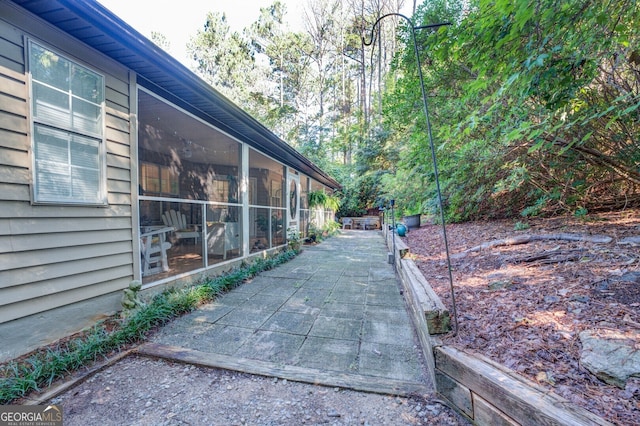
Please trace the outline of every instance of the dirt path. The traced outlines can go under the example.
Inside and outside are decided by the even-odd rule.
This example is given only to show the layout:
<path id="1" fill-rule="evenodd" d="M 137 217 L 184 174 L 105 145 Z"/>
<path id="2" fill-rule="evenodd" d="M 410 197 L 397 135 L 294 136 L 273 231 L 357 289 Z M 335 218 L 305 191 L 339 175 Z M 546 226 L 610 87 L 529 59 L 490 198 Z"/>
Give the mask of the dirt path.
<path id="1" fill-rule="evenodd" d="M 96 374 L 51 401 L 62 406 L 65 426 L 144 425 L 316 425 L 322 424 L 339 425 L 468 425 L 469 423 L 433 397 L 419 396 L 404 398 L 313 385 L 229 371 L 168 362 L 144 357 L 130 356 Z"/>

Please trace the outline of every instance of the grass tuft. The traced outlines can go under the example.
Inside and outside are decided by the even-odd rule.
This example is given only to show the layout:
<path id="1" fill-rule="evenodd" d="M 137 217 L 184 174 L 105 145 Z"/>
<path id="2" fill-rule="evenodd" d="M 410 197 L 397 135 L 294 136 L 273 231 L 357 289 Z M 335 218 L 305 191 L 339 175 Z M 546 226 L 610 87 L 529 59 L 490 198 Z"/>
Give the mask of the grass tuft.
<path id="1" fill-rule="evenodd" d="M 81 338 L 71 340 L 65 344 L 39 351 L 19 362 L 12 361 L 0 367 L 0 405 L 6 405 L 32 391 L 37 391 L 52 384 L 56 380 L 113 352 L 121 350 L 126 345 L 137 343 L 145 339 L 150 331 L 183 314 L 191 311 L 201 304 L 212 300 L 224 291 L 232 289 L 263 271 L 269 270 L 294 258 L 298 252 L 289 250 L 269 258 L 261 258 L 250 264 L 243 263 L 241 267 L 216 277 L 196 286 L 177 290 L 172 288 L 157 295 L 146 305 L 140 308 L 133 314 L 108 331 L 103 325 L 95 326 Z"/>

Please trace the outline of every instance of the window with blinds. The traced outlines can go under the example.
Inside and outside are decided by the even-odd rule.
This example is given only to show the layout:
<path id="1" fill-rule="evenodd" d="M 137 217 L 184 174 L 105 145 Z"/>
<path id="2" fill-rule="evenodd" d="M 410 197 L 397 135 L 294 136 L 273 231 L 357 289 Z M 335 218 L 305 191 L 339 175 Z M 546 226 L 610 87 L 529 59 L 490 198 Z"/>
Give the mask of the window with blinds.
<path id="1" fill-rule="evenodd" d="M 104 77 L 95 72 L 31 41 L 29 47 L 29 61 L 31 81 L 31 108 L 33 125 L 34 179 L 34 201 L 38 203 L 106 204 L 106 182 L 104 152 Z"/>

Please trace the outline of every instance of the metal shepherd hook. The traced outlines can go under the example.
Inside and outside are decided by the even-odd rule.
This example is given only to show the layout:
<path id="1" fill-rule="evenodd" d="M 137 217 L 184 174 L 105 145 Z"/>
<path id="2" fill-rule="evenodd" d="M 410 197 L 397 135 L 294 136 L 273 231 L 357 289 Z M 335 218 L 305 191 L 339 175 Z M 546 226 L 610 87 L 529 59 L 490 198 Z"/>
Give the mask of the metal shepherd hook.
<path id="1" fill-rule="evenodd" d="M 453 336 L 458 335 L 458 324 L 457 313 L 453 282 L 452 270 L 446 231 L 445 221 L 441 191 L 438 172 L 436 155 L 428 109 L 427 99 L 421 66 L 421 61 L 416 36 L 416 30 L 425 29 L 436 29 L 442 26 L 451 25 L 451 22 L 439 23 L 416 27 L 411 19 L 404 15 L 399 13 L 389 13 L 379 17 L 372 26 L 370 40 L 368 44 L 362 36 L 363 46 L 369 46 L 373 44 L 375 38 L 374 33 L 375 29 L 382 20 L 390 16 L 397 16 L 402 18 L 407 21 L 411 30 L 419 77 L 422 94 L 424 111 L 426 122 L 434 170 L 442 227 L 446 256 L 453 310 L 453 316 L 455 328 Z"/>

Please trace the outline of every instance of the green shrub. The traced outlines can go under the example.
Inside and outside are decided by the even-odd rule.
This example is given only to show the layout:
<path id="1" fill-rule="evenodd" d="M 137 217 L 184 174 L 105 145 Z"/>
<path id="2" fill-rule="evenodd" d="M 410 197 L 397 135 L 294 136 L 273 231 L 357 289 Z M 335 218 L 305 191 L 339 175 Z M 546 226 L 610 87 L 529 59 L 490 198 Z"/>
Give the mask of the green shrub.
<path id="1" fill-rule="evenodd" d="M 50 385 L 54 381 L 80 368 L 121 349 L 126 345 L 136 343 L 146 338 L 155 327 L 160 326 L 181 315 L 194 309 L 199 305 L 212 300 L 222 292 L 233 288 L 263 271 L 271 269 L 294 258 L 297 253 L 289 250 L 269 258 L 260 258 L 251 264 L 246 264 L 225 274 L 212 278 L 197 286 L 181 289 L 171 289 L 158 294 L 147 304 L 133 311 L 131 315 L 121 320 L 114 329 L 108 331 L 104 324 L 95 326 L 83 336 L 56 347 L 50 347 L 36 352 L 22 361 L 12 361 L 0 367 L 0 405 L 4 405 L 31 392 Z"/>

